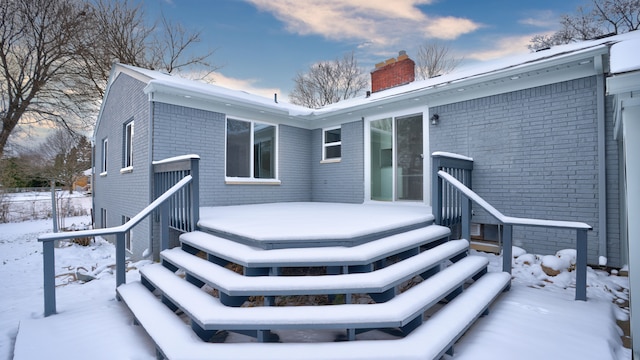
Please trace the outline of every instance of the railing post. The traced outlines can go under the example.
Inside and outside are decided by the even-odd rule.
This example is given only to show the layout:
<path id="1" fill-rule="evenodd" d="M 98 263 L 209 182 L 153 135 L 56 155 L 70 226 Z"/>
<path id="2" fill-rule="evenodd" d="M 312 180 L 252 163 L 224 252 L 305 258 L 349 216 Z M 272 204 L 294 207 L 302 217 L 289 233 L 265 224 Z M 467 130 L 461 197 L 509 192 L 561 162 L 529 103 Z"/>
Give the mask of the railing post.
<path id="1" fill-rule="evenodd" d="M 506 272 L 511 273 L 512 269 L 512 225 L 508 225 L 504 224 L 503 227 L 503 249 L 502 253 L 503 259 L 503 271 Z"/>
<path id="2" fill-rule="evenodd" d="M 117 232 L 116 235 L 116 287 L 126 283 L 125 252 L 125 232 Z"/>
<path id="3" fill-rule="evenodd" d="M 440 169 L 441 162 L 439 157 L 432 157 L 432 198 L 432 212 L 434 216 L 434 220 L 436 225 L 442 225 L 442 217 L 443 195 L 443 180 L 438 176 L 438 172 Z"/>
<path id="4" fill-rule="evenodd" d="M 191 158 L 191 175 L 192 177 L 190 197 L 191 195 L 191 231 L 195 231 L 199 220 L 199 197 L 200 199 L 199 190 L 199 158 Z"/>
<path id="5" fill-rule="evenodd" d="M 169 222 L 170 202 L 165 200 L 160 206 L 160 220 L 159 224 L 160 228 L 160 252 L 169 248 Z"/>
<path id="6" fill-rule="evenodd" d="M 577 229 L 576 232 L 577 241 L 576 278 L 576 292 L 575 299 L 585 301 L 587 300 L 587 291 L 586 287 L 587 279 L 587 229 Z"/>
<path id="7" fill-rule="evenodd" d="M 466 196 L 460 194 L 462 202 L 462 221 L 461 226 L 462 238 L 471 241 L 471 200 Z"/>
<path id="8" fill-rule="evenodd" d="M 46 317 L 56 313 L 55 279 L 55 266 L 54 245 L 54 241 L 45 241 L 43 244 L 43 252 L 44 296 L 44 316 Z"/>

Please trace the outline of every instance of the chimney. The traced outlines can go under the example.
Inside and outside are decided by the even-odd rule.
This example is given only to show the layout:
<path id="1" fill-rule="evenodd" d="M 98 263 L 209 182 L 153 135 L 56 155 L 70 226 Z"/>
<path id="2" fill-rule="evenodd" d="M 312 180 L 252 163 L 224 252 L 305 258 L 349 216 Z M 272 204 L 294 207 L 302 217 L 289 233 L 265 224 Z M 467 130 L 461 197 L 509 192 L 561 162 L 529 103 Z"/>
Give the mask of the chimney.
<path id="1" fill-rule="evenodd" d="M 373 93 L 398 86 L 407 84 L 415 80 L 415 62 L 409 58 L 404 50 L 399 52 L 398 58 L 391 58 L 383 62 L 376 64 L 375 68 L 371 73 L 372 94 Z"/>

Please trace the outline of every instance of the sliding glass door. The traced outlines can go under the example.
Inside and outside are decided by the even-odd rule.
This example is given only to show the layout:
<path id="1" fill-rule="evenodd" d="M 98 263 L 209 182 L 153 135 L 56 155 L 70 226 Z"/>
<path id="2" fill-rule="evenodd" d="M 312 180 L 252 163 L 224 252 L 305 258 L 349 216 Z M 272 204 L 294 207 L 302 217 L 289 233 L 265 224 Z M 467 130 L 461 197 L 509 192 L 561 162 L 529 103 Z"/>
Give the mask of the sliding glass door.
<path id="1" fill-rule="evenodd" d="M 370 123 L 370 179 L 371 199 L 381 201 L 423 201 L 423 135 L 422 114 L 376 120 Z"/>

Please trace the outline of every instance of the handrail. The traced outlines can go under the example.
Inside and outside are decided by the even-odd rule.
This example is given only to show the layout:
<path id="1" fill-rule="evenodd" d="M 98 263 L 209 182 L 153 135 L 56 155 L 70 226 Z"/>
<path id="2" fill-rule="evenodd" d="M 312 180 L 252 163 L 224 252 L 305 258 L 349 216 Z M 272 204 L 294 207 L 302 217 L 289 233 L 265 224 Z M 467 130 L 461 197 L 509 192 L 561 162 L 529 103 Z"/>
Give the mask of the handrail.
<path id="1" fill-rule="evenodd" d="M 468 201 L 463 201 L 463 207 L 469 211 L 463 210 L 463 216 L 470 216 L 471 201 L 475 202 L 503 225 L 503 271 L 511 273 L 512 249 L 512 226 L 533 226 L 559 228 L 572 229 L 576 230 L 577 244 L 576 275 L 576 300 L 582 300 L 586 301 L 586 283 L 587 261 L 587 231 L 593 229 L 590 225 L 580 222 L 533 219 L 505 216 L 499 211 L 476 193 L 467 187 L 455 178 L 444 171 L 438 171 L 438 176 L 448 182 L 458 190 Z M 470 226 L 470 218 L 462 221 L 466 226 Z M 467 228 L 466 234 L 470 232 Z"/>
<path id="2" fill-rule="evenodd" d="M 160 207 L 162 213 L 161 218 L 168 217 L 167 201 L 177 192 L 190 183 L 193 179 L 191 175 L 187 175 L 123 225 L 107 228 L 76 231 L 70 232 L 48 233 L 39 235 L 38 241 L 43 243 L 44 298 L 44 313 L 45 317 L 56 313 L 55 284 L 55 270 L 54 241 L 59 240 L 65 240 L 82 237 L 109 235 L 116 235 L 116 287 L 126 282 L 125 263 L 125 234 L 153 212 L 156 208 Z M 165 240 L 160 242 L 165 244 L 169 242 Z"/>

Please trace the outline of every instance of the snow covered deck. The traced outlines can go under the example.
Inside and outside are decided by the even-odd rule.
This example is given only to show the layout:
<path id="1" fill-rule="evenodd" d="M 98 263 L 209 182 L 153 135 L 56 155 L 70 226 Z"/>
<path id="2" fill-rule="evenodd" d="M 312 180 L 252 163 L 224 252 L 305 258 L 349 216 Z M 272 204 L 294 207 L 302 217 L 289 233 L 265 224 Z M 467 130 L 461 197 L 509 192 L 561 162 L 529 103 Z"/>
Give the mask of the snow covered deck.
<path id="1" fill-rule="evenodd" d="M 425 226 L 431 224 L 434 218 L 430 206 L 415 203 L 401 204 L 374 203 L 356 204 L 309 202 L 289 202 L 200 208 L 199 226 L 215 234 L 221 234 L 236 241 L 265 249 L 295 247 L 328 246 L 352 246 L 407 230 Z"/>

